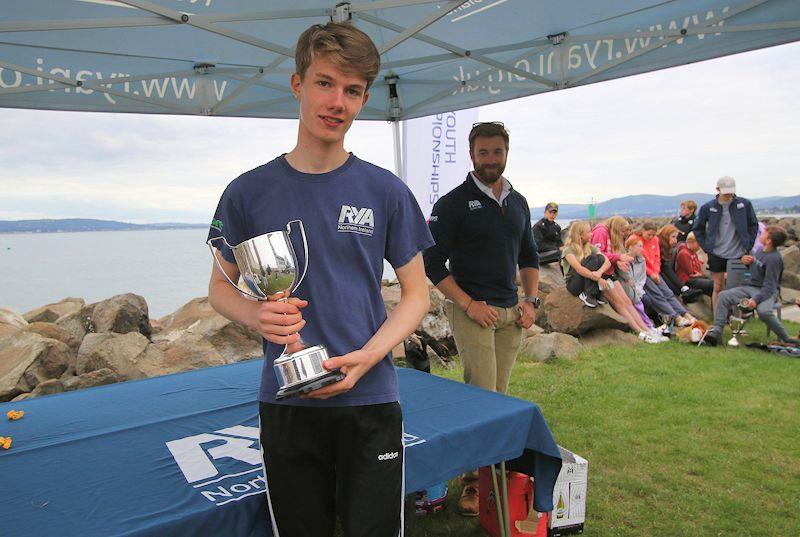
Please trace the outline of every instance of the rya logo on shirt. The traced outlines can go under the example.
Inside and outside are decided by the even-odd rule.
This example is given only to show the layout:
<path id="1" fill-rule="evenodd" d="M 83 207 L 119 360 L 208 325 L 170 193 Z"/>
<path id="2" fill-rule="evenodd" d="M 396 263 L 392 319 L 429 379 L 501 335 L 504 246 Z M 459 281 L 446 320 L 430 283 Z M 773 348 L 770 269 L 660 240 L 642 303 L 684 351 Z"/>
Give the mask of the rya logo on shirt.
<path id="1" fill-rule="evenodd" d="M 480 200 L 469 200 L 468 205 L 469 209 L 472 210 L 481 209 L 482 207 Z"/>
<path id="2" fill-rule="evenodd" d="M 372 236 L 374 232 L 374 216 L 373 209 L 369 208 L 359 208 L 354 206 L 342 205 L 338 221 L 337 231 L 347 233 L 355 233 L 365 235 Z"/>

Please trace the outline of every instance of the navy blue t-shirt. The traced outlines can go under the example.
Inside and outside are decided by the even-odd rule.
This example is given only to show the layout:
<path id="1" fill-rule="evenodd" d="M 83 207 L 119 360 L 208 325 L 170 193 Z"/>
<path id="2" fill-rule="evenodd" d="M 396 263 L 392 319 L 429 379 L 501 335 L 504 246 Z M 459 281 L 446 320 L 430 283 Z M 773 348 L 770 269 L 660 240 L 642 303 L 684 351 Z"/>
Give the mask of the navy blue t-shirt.
<path id="1" fill-rule="evenodd" d="M 262 234 L 285 229 L 288 221 L 302 219 L 308 239 L 308 273 L 293 295 L 310 302 L 301 312 L 306 323 L 300 335 L 307 345 L 324 344 L 333 358 L 361 348 L 377 331 L 387 316 L 381 293 L 381 282 L 384 258 L 395 268 L 402 267 L 418 253 L 431 246 L 433 241 L 418 204 L 408 187 L 391 172 L 361 160 L 351 154 L 347 161 L 335 170 L 320 174 L 306 174 L 293 169 L 283 156 L 243 174 L 228 185 L 219 202 L 208 238 L 222 234 L 230 245 L 235 245 Z M 397 401 L 399 397 L 396 375 L 390 354 L 377 364 L 347 393 L 325 400 L 291 398 L 278 403 L 303 406 L 346 406 L 376 404 Z M 284 347 L 264 340 L 265 359 L 259 396 L 260 401 L 275 403 L 275 395 L 279 388 L 272 365 Z M 299 260 L 299 271 L 304 265 L 303 243 L 297 226 L 293 224 L 291 239 Z M 235 264 L 232 252 L 219 241 L 214 241 L 225 259 Z"/>

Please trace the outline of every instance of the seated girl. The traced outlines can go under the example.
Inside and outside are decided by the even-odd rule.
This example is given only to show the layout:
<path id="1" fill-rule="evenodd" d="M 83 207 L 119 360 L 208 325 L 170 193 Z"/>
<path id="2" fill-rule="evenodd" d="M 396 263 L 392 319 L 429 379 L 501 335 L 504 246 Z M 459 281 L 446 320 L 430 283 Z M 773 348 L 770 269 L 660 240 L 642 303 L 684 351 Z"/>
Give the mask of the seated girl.
<path id="1" fill-rule="evenodd" d="M 643 254 L 645 258 L 647 278 L 645 284 L 645 291 L 649 297 L 654 308 L 658 313 L 663 323 L 663 328 L 668 329 L 673 323 L 679 326 L 687 326 L 696 321 L 676 297 L 661 277 L 660 272 L 660 248 L 656 234 L 657 229 L 655 223 L 651 221 L 646 221 L 635 235 L 643 241 Z"/>
<path id="2" fill-rule="evenodd" d="M 659 229 L 657 233 L 660 257 L 660 274 L 662 278 L 675 295 L 680 296 L 682 284 L 674 270 L 674 264 L 676 248 L 678 241 L 678 230 L 673 224 L 666 224 Z"/>
<path id="3" fill-rule="evenodd" d="M 646 280 L 646 275 L 645 260 L 642 254 L 642 240 L 636 236 L 630 236 L 625 243 L 627 254 L 632 257 L 629 270 L 625 271 L 617 269 L 616 273 L 621 284 L 631 302 L 642 320 L 649 328 L 649 332 L 653 339 L 660 341 L 666 341 L 670 339 L 663 336 L 654 329 L 654 325 L 652 321 L 645 312 L 645 308 L 642 300 L 645 295 L 644 287 Z"/>
<path id="4" fill-rule="evenodd" d="M 568 291 L 574 296 L 580 298 L 587 307 L 595 308 L 605 298 L 617 312 L 624 317 L 629 327 L 638 333 L 640 338 L 649 342 L 656 342 L 649 332 L 649 328 L 642 320 L 630 300 L 620 286 L 610 278 L 605 277 L 606 271 L 613 265 L 590 241 L 591 235 L 589 224 L 585 222 L 573 222 L 570 226 L 567 240 L 562 251 L 562 266 Z"/>

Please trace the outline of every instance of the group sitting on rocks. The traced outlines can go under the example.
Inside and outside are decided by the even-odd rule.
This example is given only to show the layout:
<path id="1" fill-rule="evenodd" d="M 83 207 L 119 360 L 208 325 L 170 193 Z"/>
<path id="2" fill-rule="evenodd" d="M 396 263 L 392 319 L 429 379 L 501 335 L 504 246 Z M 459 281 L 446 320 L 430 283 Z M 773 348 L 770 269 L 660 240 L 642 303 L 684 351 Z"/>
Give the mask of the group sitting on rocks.
<path id="1" fill-rule="evenodd" d="M 759 232 L 756 241 L 747 247 L 746 238 L 733 258 L 729 255 L 721 267 L 713 251 L 704 251 L 697 235 L 705 232 L 696 215 L 697 204 L 691 199 L 681 203 L 680 216 L 659 226 L 654 220 L 634 221 L 616 215 L 592 226 L 587 221 L 573 221 L 567 229 L 564 243 L 553 239 L 558 206 L 554 203 L 547 204 L 544 217 L 534 225 L 535 233 L 546 240 L 537 244 L 541 255 L 549 261 L 559 259 L 566 290 L 583 304 L 584 308 L 593 309 L 608 303 L 640 340 L 653 344 L 668 341 L 670 335 L 685 327 L 700 327 L 694 334 L 694 341 L 711 345 L 718 343 L 732 307 L 748 307 L 756 312 L 781 342 L 794 344 L 798 341 L 790 337 L 773 311 L 780 302 L 780 286 L 784 273 L 783 257 L 779 251 L 790 236 L 783 226 L 757 223 Z M 718 281 L 723 283 L 730 260 L 750 272 L 750 280 L 727 286 L 727 290 L 718 289 Z M 688 309 L 687 304 L 707 302 L 711 310 L 703 312 L 712 325 L 699 320 Z M 795 258 L 797 246 L 783 251 Z M 711 274 L 706 273 L 701 255 L 708 261 Z M 733 223 L 727 223 L 731 229 L 728 238 L 736 232 Z M 710 250 L 719 245 L 719 240 L 708 245 Z M 551 254 L 554 247 L 559 253 L 558 257 Z M 790 281 L 794 272 L 786 272 Z"/>
<path id="2" fill-rule="evenodd" d="M 561 242 L 562 231 L 555 221 L 559 206 L 549 203 L 547 225 L 533 225 L 538 247 L 559 252 L 554 261 L 540 266 L 539 292 L 544 303 L 533 326 L 524 332 L 520 359 L 544 361 L 575 356 L 582 346 L 666 341 L 662 331 L 692 324 L 695 318 L 714 320 L 711 296 L 715 286 L 706 269 L 707 255 L 688 223 L 696 220 L 694 202 L 684 202 L 677 220 L 663 219 L 657 223 L 614 216 L 598 223 L 574 222 L 564 231 L 566 245 Z M 88 305 L 80 298 L 69 298 L 22 314 L 0 308 L 0 401 L 8 401 L 262 357 L 261 335 L 214 313 L 205 297 L 195 299 L 162 319 L 150 319 L 144 298 L 127 293 Z M 787 218 L 779 220 L 768 218 L 762 223 L 772 250 L 778 249 L 784 268 L 780 282 L 785 302 L 800 305 L 800 249 L 796 245 L 799 219 Z M 421 356 L 446 362 L 457 353 L 444 311 L 444 297 L 431 285 L 431 309 L 405 347 L 425 348 Z M 391 311 L 399 300 L 399 286 L 387 282 L 382 290 L 387 310 Z M 703 341 L 716 344 L 726 319 L 722 320 Z M 762 306 L 755 309 L 763 321 L 773 314 Z M 731 305 L 733 295 L 721 291 L 719 300 Z M 648 289 L 657 289 L 662 293 L 654 301 Z M 671 294 L 655 281 L 654 274 L 665 283 Z M 405 348 L 399 347 L 394 355 L 402 360 Z M 620 329 L 633 330 L 635 335 L 623 333 Z M 779 339 L 786 332 L 774 331 Z M 752 250 L 760 250 L 760 239 Z"/>

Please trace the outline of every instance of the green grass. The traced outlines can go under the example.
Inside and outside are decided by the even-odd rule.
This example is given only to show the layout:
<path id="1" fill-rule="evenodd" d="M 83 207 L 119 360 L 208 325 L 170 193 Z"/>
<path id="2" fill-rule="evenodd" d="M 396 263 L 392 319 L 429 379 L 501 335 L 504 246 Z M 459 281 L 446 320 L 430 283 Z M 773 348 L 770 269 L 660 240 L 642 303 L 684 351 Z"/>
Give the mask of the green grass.
<path id="1" fill-rule="evenodd" d="M 575 360 L 559 360 L 546 364 L 517 362 L 508 393 L 539 404 L 558 443 L 589 460 L 589 482 L 585 536 L 715 536 L 719 535 L 800 536 L 800 359 L 779 356 L 757 350 L 712 348 L 672 342 L 663 344 L 584 349 Z M 407 517 L 407 537 L 422 537 L 484 535 L 476 519 L 464 519 L 457 514 L 459 487 L 454 479 L 446 511 L 430 517 Z M 751 320 L 744 342 L 766 340 L 763 324 Z M 437 369 L 434 373 L 460 381 L 461 371 L 458 366 L 452 370 Z M 786 322 L 790 334 L 796 334 L 800 325 Z"/>

